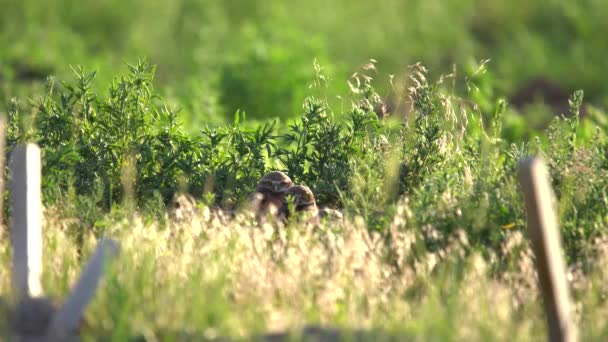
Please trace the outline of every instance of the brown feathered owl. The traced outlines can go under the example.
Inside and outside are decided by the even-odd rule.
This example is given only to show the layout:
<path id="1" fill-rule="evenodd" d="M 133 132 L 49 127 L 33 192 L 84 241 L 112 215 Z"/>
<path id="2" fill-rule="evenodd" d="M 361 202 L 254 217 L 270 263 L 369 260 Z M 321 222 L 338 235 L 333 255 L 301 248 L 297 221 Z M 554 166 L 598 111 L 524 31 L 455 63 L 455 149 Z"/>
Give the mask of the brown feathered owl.
<path id="1" fill-rule="evenodd" d="M 192 220 L 196 213 L 196 201 L 192 195 L 185 193 L 180 193 L 176 192 L 173 195 L 168 205 L 168 214 L 170 219 L 177 223 L 184 223 Z"/>
<path id="2" fill-rule="evenodd" d="M 294 212 L 307 218 L 313 218 L 318 214 L 318 210 L 314 194 L 307 186 L 299 185 L 291 186 L 285 193 L 285 197 L 281 207 L 281 216 L 285 219 L 289 219 L 290 211 L 289 205 L 291 200 L 293 204 L 293 210 Z"/>
<path id="3" fill-rule="evenodd" d="M 271 214 L 276 215 L 281 207 L 283 202 L 284 194 L 293 184 L 292 180 L 284 173 L 280 171 L 272 171 L 261 178 L 256 188 L 256 192 L 250 196 L 250 202 L 259 215 Z"/>
<path id="4" fill-rule="evenodd" d="M 319 221 L 337 222 L 341 222 L 345 219 L 344 218 L 343 214 L 339 210 L 327 208 L 323 208 L 319 210 L 318 215 Z"/>

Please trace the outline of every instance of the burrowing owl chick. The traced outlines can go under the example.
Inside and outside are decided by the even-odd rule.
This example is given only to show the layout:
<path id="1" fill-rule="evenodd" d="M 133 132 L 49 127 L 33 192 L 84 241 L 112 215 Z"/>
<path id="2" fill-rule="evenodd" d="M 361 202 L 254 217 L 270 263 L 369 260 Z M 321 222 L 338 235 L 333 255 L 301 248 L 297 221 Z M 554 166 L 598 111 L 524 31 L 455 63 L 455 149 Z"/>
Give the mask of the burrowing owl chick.
<path id="1" fill-rule="evenodd" d="M 251 200 L 255 200 L 257 202 L 255 206 L 259 214 L 263 214 L 272 213 L 276 214 L 282 205 L 285 192 L 291 187 L 294 186 L 292 180 L 284 173 L 280 171 L 272 171 L 261 178 L 256 188 L 256 193 L 252 195 Z"/>
<path id="2" fill-rule="evenodd" d="M 189 220 L 191 221 L 195 215 L 196 211 L 196 202 L 193 196 L 189 194 L 181 193 L 175 193 L 172 198 L 168 206 L 168 212 L 170 219 L 171 219 L 179 223 L 183 223 Z"/>
<path id="3" fill-rule="evenodd" d="M 311 218 L 316 216 L 318 212 L 314 195 L 312 191 L 306 186 L 300 185 L 296 185 L 289 188 L 285 193 L 285 197 L 282 204 L 281 211 L 282 216 L 286 219 L 289 217 L 289 201 L 292 200 L 294 205 L 294 211 L 303 215 L 308 218 Z"/>
<path id="4" fill-rule="evenodd" d="M 343 213 L 338 210 L 327 208 L 323 208 L 319 210 L 318 215 L 319 221 L 326 220 L 324 221 L 335 222 L 342 222 L 344 219 Z"/>

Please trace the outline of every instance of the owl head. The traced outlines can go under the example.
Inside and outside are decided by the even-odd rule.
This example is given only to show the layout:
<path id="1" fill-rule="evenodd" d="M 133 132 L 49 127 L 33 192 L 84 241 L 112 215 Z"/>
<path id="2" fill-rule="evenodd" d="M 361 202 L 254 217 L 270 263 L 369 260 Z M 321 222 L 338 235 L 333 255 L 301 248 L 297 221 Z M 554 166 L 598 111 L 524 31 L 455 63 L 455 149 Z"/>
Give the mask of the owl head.
<path id="1" fill-rule="evenodd" d="M 289 218 L 289 206 L 290 202 L 293 203 L 293 208 L 294 212 L 299 213 L 303 213 L 309 216 L 317 215 L 318 209 L 317 211 L 316 201 L 313 192 L 307 186 L 301 185 L 296 185 L 291 187 L 286 191 L 281 208 L 281 213 L 285 218 Z"/>
<path id="2" fill-rule="evenodd" d="M 256 188 L 256 192 L 263 193 L 261 194 L 281 195 L 285 193 L 293 184 L 292 180 L 284 173 L 280 171 L 272 171 L 261 178 Z"/>

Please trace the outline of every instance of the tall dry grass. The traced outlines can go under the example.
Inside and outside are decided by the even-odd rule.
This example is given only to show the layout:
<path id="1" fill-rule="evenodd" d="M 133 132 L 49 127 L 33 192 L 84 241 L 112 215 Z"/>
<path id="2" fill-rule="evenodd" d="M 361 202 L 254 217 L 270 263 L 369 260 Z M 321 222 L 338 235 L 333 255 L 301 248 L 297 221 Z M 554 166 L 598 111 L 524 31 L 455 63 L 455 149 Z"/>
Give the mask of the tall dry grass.
<path id="1" fill-rule="evenodd" d="M 458 231 L 450 237 L 446 247 L 434 252 L 423 250 L 413 229 L 409 224 L 407 203 L 402 203 L 386 234 L 370 233 L 361 218 L 353 217 L 338 225 L 302 226 L 265 223 L 259 226 L 250 212 L 239 212 L 233 220 L 206 207 L 200 208 L 188 222 L 171 222 L 165 227 L 137 216 L 114 217 L 106 234 L 121 240 L 121 255 L 111 266 L 105 282 L 87 313 L 88 325 L 83 334 L 93 339 L 103 336 L 113 339 L 142 336 L 147 340 L 181 339 L 225 336 L 245 338 L 270 332 L 292 331 L 311 325 L 352 329 L 424 340 L 537 340 L 545 335 L 543 316 L 539 302 L 532 253 L 522 232 L 514 232 L 505 240 L 500 251 L 483 255 L 470 249 L 466 233 Z M 92 234 L 87 234 L 80 252 L 68 232 L 71 221 L 52 209 L 46 211 L 44 230 L 44 286 L 48 295 L 60 298 L 66 295 L 98 239 Z M 604 314 L 608 308 L 605 302 L 605 266 L 608 261 L 607 240 L 596 240 L 594 263 L 570 269 L 570 274 L 576 298 L 577 314 L 585 339 L 601 339 L 605 334 Z M 0 258 L 5 267 L 0 268 L 0 291 L 5 297 L 10 296 L 10 248 L 8 236 L 4 229 L 0 245 Z M 432 236 L 441 234 L 430 226 L 425 226 L 425 235 Z"/>

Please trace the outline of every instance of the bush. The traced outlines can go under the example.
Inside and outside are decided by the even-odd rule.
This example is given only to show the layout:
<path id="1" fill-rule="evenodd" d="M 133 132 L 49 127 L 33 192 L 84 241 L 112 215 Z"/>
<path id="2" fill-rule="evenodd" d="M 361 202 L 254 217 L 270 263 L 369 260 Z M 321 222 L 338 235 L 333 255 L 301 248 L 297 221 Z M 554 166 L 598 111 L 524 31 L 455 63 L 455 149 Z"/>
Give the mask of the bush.
<path id="1" fill-rule="evenodd" d="M 540 153 L 548 162 L 559 203 L 560 220 L 568 255 L 575 260 L 585 253 L 586 243 L 600 232 L 606 215 L 607 144 L 604 129 L 596 128 L 593 136 L 580 122 L 578 110 L 582 102 L 582 92 L 576 92 L 571 99 L 571 115 L 567 118 L 556 118 L 544 136 L 530 142 L 511 144 L 502 139 L 502 124 L 507 106 L 503 99 L 484 98 L 489 114 L 470 99 L 458 97 L 442 76 L 434 83 L 423 66 L 415 65 L 411 68 L 410 111 L 406 120 L 379 119 L 374 111 L 380 100 L 368 74 L 374 69 L 373 62 L 351 78 L 350 108 L 344 113 L 335 113 L 324 99 L 309 97 L 304 103 L 302 116 L 286 128 L 273 121 L 248 130 L 244 124 L 245 114 L 237 112 L 232 126 L 203 129 L 197 136 L 186 135 L 177 119 L 177 112 L 166 105 L 153 91 L 154 68 L 144 63 L 128 66 L 129 74 L 114 80 L 104 96 L 90 88 L 96 73 L 75 68 L 75 81 L 60 85 L 50 82 L 44 95 L 26 105 L 13 101 L 9 109 L 9 151 L 17 142 L 35 141 L 43 147 L 43 188 L 45 204 L 53 204 L 71 196 L 86 204 L 84 210 L 90 222 L 95 208 L 108 210 L 116 203 L 124 203 L 142 208 L 155 207 L 146 204 L 168 199 L 177 190 L 188 191 L 208 203 L 227 208 L 237 207 L 255 187 L 260 177 L 272 169 L 283 169 L 298 183 L 308 185 L 316 195 L 319 205 L 342 208 L 350 214 L 363 216 L 371 229 L 385 231 L 399 203 L 405 203 L 411 213 L 407 227 L 428 227 L 417 232 L 430 250 L 444 246 L 453 232 L 460 230 L 467 232 L 472 246 L 489 251 L 498 249 L 508 230 L 524 229 L 523 209 L 515 175 L 518 161 L 531 154 Z M 433 237 L 423 236 L 428 229 L 442 233 Z M 23 116 L 30 111 L 34 109 L 34 116 Z"/>

